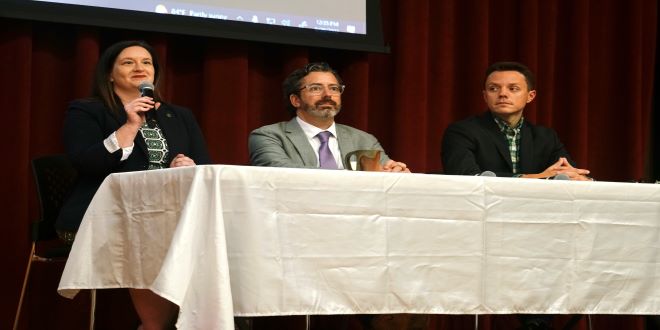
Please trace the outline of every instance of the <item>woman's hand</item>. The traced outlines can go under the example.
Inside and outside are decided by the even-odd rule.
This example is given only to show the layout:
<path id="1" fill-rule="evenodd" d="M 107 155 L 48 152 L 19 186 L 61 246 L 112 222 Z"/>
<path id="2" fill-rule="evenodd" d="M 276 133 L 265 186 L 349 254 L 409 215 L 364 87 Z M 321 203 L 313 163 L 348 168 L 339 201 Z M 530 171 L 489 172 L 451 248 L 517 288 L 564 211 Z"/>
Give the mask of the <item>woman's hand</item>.
<path id="1" fill-rule="evenodd" d="M 160 104 L 153 101 L 151 97 L 144 96 L 135 99 L 131 101 L 124 105 L 125 110 L 127 115 L 127 124 L 139 127 L 143 124 L 145 120 L 145 116 L 146 112 L 156 107 L 157 108 Z"/>
<path id="2" fill-rule="evenodd" d="M 170 164 L 171 168 L 187 166 L 192 166 L 196 165 L 194 161 L 190 158 L 182 154 L 177 154 L 173 159 Z"/>
<path id="3" fill-rule="evenodd" d="M 160 102 L 154 102 L 152 98 L 146 96 L 137 98 L 125 104 L 124 107 L 127 117 L 127 122 L 116 131 L 116 136 L 120 147 L 124 148 L 132 145 L 139 129 L 145 121 L 145 117 L 146 111 L 150 110 L 156 106 L 156 110 L 160 106 Z"/>

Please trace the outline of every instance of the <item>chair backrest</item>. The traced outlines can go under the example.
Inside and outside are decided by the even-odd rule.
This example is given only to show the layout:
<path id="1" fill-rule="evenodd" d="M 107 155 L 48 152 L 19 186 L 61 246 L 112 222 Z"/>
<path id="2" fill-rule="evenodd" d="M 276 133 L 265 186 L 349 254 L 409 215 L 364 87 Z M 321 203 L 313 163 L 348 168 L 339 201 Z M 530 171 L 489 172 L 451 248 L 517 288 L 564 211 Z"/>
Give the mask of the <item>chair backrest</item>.
<path id="1" fill-rule="evenodd" d="M 32 160 L 32 168 L 37 190 L 38 198 L 40 205 L 40 219 L 32 224 L 32 237 L 33 241 L 52 239 L 57 237 L 54 225 L 63 204 L 70 192 L 77 177 L 77 172 L 66 155 L 62 154 L 55 154 L 36 158 Z"/>

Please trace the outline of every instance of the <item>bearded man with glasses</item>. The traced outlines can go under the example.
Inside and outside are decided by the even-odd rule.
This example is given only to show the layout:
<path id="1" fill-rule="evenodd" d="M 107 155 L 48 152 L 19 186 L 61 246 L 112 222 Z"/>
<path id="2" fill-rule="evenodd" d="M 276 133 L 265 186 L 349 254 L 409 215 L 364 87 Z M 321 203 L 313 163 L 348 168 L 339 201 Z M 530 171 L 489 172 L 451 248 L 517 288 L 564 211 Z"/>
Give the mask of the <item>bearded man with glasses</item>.
<path id="1" fill-rule="evenodd" d="M 283 81 L 283 93 L 289 111 L 293 118 L 287 121 L 261 127 L 253 131 L 249 137 L 249 145 L 250 161 L 252 165 L 261 166 L 304 168 L 347 169 L 343 156 L 354 150 L 381 150 L 381 171 L 400 172 L 409 172 L 406 164 L 389 159 L 379 142 L 373 135 L 349 126 L 334 123 L 334 118 L 341 110 L 341 95 L 345 88 L 339 75 L 326 63 L 311 63 L 294 71 Z"/>

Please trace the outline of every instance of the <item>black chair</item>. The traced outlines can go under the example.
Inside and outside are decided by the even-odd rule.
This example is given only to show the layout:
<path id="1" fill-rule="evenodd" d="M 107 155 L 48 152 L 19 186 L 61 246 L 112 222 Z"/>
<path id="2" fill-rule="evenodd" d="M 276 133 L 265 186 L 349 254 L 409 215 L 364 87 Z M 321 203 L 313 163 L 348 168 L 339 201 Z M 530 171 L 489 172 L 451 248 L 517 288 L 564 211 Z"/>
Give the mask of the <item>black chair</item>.
<path id="1" fill-rule="evenodd" d="M 58 154 L 36 158 L 32 160 L 32 167 L 40 208 L 40 218 L 31 224 L 31 236 L 32 244 L 14 322 L 13 330 L 17 328 L 31 268 L 32 262 L 47 262 L 66 261 L 71 247 L 59 240 L 54 226 L 60 210 L 70 191 L 77 177 L 77 172 L 66 155 Z M 36 253 L 37 242 L 60 241 L 60 245 L 50 246 L 39 254 Z M 95 300 L 95 295 L 92 291 L 92 299 L 90 321 L 90 329 L 93 329 L 93 315 Z"/>

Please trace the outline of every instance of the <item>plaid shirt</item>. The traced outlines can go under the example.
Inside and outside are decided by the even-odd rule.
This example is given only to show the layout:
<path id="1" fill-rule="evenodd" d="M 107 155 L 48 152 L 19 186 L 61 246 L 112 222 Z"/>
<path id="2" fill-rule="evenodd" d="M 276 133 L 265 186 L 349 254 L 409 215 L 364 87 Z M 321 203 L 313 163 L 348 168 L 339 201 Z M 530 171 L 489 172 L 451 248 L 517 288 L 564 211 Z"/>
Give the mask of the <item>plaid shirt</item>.
<path id="1" fill-rule="evenodd" d="M 507 140 L 512 164 L 512 172 L 517 175 L 518 171 L 519 151 L 520 141 L 520 136 L 521 128 L 524 120 L 523 116 L 519 121 L 514 127 L 510 127 L 505 121 L 501 119 L 496 116 L 493 116 L 502 133 L 505 135 Z"/>

